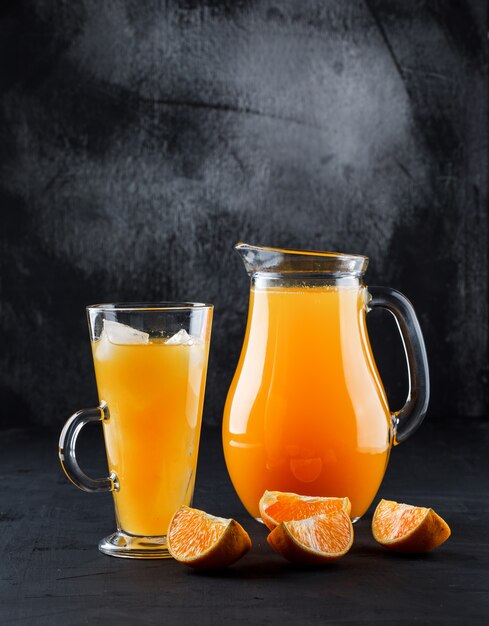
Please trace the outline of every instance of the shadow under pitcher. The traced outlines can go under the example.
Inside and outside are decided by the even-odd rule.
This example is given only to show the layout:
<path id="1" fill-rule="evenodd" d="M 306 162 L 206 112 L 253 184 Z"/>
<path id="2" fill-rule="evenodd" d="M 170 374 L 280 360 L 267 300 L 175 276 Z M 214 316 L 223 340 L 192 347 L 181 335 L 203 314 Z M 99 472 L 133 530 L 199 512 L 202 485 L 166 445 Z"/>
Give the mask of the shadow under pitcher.
<path id="1" fill-rule="evenodd" d="M 223 421 L 223 444 L 228 471 L 238 495 L 250 514 L 259 520 L 259 501 L 265 490 L 292 492 L 304 495 L 350 497 L 354 522 L 366 512 L 378 491 L 387 466 L 391 447 L 409 437 L 425 417 L 429 399 L 429 372 L 423 336 L 412 305 L 400 292 L 384 287 L 365 287 L 362 279 L 369 260 L 364 256 L 312 251 L 288 250 L 253 246 L 241 243 L 235 246 L 251 278 L 251 291 L 247 327 L 240 359 L 228 394 Z M 374 307 L 384 307 L 393 314 L 398 324 L 407 357 L 409 377 L 409 394 L 401 411 L 391 412 L 371 349 L 366 327 L 366 313 Z"/>
<path id="2" fill-rule="evenodd" d="M 64 471 L 69 479 L 84 492 L 112 491 L 114 497 L 117 531 L 99 542 L 99 550 L 112 556 L 136 558 L 168 558 L 166 534 L 173 513 L 180 505 L 191 505 L 195 480 L 213 310 L 212 305 L 197 303 L 118 303 L 88 306 L 87 313 L 100 406 L 78 411 L 65 424 L 59 440 L 59 457 Z M 91 479 L 79 467 L 76 456 L 76 442 L 83 425 L 96 421 L 102 421 L 110 477 L 100 479 Z"/>

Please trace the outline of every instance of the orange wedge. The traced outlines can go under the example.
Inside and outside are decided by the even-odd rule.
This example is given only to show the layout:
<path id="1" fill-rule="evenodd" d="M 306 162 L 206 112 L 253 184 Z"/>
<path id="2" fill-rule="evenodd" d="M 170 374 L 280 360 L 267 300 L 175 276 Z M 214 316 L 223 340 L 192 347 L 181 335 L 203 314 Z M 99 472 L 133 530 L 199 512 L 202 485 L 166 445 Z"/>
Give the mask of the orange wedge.
<path id="1" fill-rule="evenodd" d="M 372 532 L 375 540 L 388 549 L 401 552 L 418 553 L 430 551 L 445 542 L 451 534 L 448 524 L 430 508 L 418 507 L 386 500 L 381 500 L 375 510 L 372 522 Z"/>
<path id="2" fill-rule="evenodd" d="M 281 522 L 267 537 L 268 544 L 278 553 L 290 561 L 296 563 L 312 565 L 329 563 L 345 555 L 352 546 L 354 533 L 352 524 L 349 515 L 344 511 L 340 510 L 329 514 L 320 514 L 306 519 Z"/>
<path id="3" fill-rule="evenodd" d="M 260 514 L 263 521 L 271 531 L 279 524 L 284 521 L 297 520 L 305 519 L 316 515 L 333 513 L 342 510 L 349 515 L 351 510 L 351 504 L 348 498 L 302 496 L 294 493 L 290 493 L 275 491 L 265 491 L 259 503 Z"/>
<path id="4" fill-rule="evenodd" d="M 251 547 L 251 541 L 247 533 L 239 523 L 232 519 L 227 519 L 213 516 L 203 511 L 185 506 L 181 506 L 175 513 L 170 524 L 167 537 L 169 552 L 176 560 L 192 568 L 199 569 L 211 569 L 222 568 L 232 564 L 242 557 Z"/>

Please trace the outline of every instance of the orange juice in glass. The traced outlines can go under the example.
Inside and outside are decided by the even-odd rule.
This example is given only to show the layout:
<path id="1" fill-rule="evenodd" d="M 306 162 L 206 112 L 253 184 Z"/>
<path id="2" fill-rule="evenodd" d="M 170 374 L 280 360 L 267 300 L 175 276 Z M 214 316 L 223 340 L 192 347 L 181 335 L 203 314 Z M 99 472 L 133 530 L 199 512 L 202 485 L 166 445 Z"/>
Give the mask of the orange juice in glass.
<path id="1" fill-rule="evenodd" d="M 356 520 L 364 514 L 375 496 L 385 473 L 392 444 L 408 436 L 425 416 L 429 392 L 428 372 L 423 339 L 412 307 L 400 293 L 384 288 L 371 288 L 371 296 L 361 279 L 368 260 L 361 256 L 264 248 L 239 243 L 238 249 L 252 278 L 248 321 L 242 352 L 226 403 L 223 424 L 223 444 L 227 467 L 237 493 L 252 516 L 259 518 L 258 502 L 265 490 L 295 492 L 303 495 L 349 497 L 352 504 L 351 516 Z M 411 378 L 410 396 L 401 411 L 392 413 L 372 355 L 366 327 L 366 311 L 372 306 L 385 306 L 396 315 L 407 349 Z M 398 422 L 405 428 L 398 432 Z"/>
<path id="2" fill-rule="evenodd" d="M 191 504 L 195 479 L 212 315 L 212 306 L 190 303 L 144 304 L 96 305 L 88 308 L 93 358 L 100 403 L 99 408 L 75 414 L 65 427 L 60 445 L 64 468 L 69 478 L 78 486 L 87 491 L 109 490 L 113 492 L 118 531 L 100 542 L 99 547 L 102 552 L 116 556 L 154 558 L 168 556 L 165 536 L 172 515 L 179 506 Z M 85 476 L 76 463 L 75 448 L 76 435 L 84 422 L 102 420 L 110 477 L 106 479 L 93 480 Z"/>

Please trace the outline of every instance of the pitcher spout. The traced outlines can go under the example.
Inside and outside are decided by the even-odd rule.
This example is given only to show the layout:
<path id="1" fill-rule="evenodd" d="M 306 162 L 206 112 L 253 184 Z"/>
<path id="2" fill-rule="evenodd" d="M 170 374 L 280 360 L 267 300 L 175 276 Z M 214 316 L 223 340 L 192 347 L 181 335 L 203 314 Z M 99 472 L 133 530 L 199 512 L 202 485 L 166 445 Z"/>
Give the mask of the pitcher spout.
<path id="1" fill-rule="evenodd" d="M 325 251 L 286 249 L 251 245 L 240 241 L 234 247 L 241 257 L 249 275 L 262 274 L 313 276 L 319 276 L 324 275 L 332 277 L 350 276 L 359 277 L 363 275 L 368 265 L 368 258 L 364 256 Z"/>

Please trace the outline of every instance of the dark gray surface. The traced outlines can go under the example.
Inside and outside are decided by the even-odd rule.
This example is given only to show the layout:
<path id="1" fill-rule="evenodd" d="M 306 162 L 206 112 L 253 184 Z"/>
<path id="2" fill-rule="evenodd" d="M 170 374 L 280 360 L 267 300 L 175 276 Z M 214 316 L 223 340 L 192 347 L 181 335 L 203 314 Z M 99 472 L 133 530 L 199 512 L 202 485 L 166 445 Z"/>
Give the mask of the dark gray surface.
<path id="1" fill-rule="evenodd" d="M 224 399 L 238 356 L 246 317 L 247 279 L 231 246 L 237 241 L 365 253 L 372 258 L 367 282 L 393 286 L 412 298 L 426 336 L 433 377 L 432 417 L 443 419 L 448 414 L 487 415 L 488 302 L 487 139 L 487 3 L 482 0 L 436 1 L 323 0 L 178 2 L 2 0 L 0 11 L 0 343 L 0 427 L 17 426 L 20 408 L 26 423 L 60 425 L 71 412 L 96 401 L 84 315 L 84 305 L 99 301 L 193 299 L 217 304 L 208 384 L 215 392 L 208 398 L 205 420 L 220 424 Z M 405 383 L 395 340 L 380 337 L 375 344 L 396 406 Z"/>
<path id="2" fill-rule="evenodd" d="M 207 429 L 203 436 L 194 505 L 215 514 L 238 519 L 250 533 L 254 544 L 251 552 L 228 570 L 210 575 L 196 574 L 174 561 L 127 561 L 98 554 L 97 541 L 115 528 L 110 494 L 86 495 L 67 482 L 56 459 L 57 432 L 9 431 L 0 432 L 0 471 L 2 490 L 0 505 L 0 619 L 1 625 L 156 624 L 340 624 L 486 623 L 489 607 L 489 511 L 488 462 L 489 422 L 479 420 L 466 429 L 460 419 L 443 427 L 427 423 L 410 441 L 393 450 L 387 476 L 375 502 L 381 497 L 432 507 L 451 525 L 452 537 L 436 551 L 424 556 L 394 555 L 376 545 L 370 534 L 371 510 L 355 527 L 355 541 L 351 552 L 334 566 L 316 569 L 296 568 L 275 555 L 266 544 L 266 530 L 245 513 L 226 475 L 218 429 Z M 83 465 L 95 474 L 103 472 L 102 436 L 97 426 L 81 435 Z"/>

